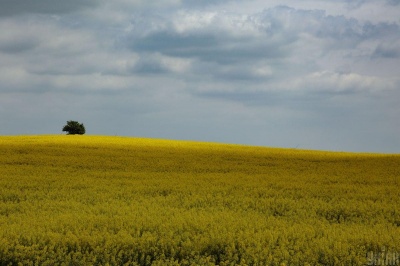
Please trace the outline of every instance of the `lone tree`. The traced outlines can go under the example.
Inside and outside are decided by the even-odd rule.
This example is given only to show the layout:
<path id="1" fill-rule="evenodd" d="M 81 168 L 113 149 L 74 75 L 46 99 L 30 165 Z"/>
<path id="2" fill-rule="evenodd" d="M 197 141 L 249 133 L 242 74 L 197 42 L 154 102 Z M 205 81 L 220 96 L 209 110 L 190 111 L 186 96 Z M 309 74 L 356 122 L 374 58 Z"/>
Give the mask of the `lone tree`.
<path id="1" fill-rule="evenodd" d="M 74 121 L 67 121 L 67 124 L 63 127 L 62 131 L 66 131 L 68 135 L 81 134 L 79 135 L 85 134 L 85 129 L 84 125 L 79 123 L 80 122 Z"/>

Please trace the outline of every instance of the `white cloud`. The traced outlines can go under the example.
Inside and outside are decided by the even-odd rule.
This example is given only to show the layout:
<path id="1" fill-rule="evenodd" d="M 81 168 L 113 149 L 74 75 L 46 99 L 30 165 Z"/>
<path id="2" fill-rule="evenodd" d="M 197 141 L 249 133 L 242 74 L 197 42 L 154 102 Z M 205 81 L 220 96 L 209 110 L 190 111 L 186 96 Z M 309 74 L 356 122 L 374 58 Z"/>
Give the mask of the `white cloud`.
<path id="1" fill-rule="evenodd" d="M 335 93 L 351 93 L 372 94 L 379 93 L 383 91 L 389 91 L 397 89 L 400 83 L 400 78 L 394 78 L 391 79 L 360 75 L 355 73 L 341 73 L 325 71 L 321 71 L 312 73 L 304 77 L 294 81 L 294 85 L 293 87 L 299 90 L 309 90 L 322 93 L 327 92 L 334 94 Z"/>

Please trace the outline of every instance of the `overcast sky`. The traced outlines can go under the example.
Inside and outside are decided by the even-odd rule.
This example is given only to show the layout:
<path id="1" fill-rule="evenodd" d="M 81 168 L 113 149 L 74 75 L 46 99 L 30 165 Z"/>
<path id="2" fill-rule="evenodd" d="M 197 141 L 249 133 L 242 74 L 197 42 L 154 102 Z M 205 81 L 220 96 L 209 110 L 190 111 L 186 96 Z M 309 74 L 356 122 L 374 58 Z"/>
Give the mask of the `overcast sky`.
<path id="1" fill-rule="evenodd" d="M 88 134 L 130 136 L 194 140 L 267 146 L 325 150 L 400 153 L 400 0 L 343 0 L 337 1 L 289 0 L 285 1 L 185 0 L 162 0 L 156 1 L 134 0 L 40 0 L 36 1 L 16 0 L 0 0 L 0 135 L 49 134 L 62 134 L 61 130 L 67 120 L 76 120 L 84 124 Z"/>

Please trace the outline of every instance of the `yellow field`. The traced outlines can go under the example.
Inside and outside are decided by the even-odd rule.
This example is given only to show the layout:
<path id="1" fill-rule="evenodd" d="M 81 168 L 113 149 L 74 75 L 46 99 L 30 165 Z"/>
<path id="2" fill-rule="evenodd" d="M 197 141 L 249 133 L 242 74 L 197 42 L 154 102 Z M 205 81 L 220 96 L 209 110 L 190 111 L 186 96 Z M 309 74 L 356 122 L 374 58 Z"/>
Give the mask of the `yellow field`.
<path id="1" fill-rule="evenodd" d="M 336 153 L 177 141 L 116 137 L 80 136 L 19 136 L 15 137 L 0 137 L 0 265 L 265 265 L 365 265 L 379 262 L 377 256 L 391 255 L 395 261 L 400 253 L 400 155 Z"/>

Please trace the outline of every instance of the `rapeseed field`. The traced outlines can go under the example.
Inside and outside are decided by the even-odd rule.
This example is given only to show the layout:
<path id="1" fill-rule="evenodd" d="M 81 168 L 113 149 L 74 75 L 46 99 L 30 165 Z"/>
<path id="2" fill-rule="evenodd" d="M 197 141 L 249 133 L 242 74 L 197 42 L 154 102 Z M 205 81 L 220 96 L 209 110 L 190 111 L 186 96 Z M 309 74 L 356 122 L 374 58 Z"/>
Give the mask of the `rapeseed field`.
<path id="1" fill-rule="evenodd" d="M 86 136 L 0 136 L 0 265 L 399 265 L 400 243 L 400 155 L 340 153 L 181 141 L 120 137 Z"/>

